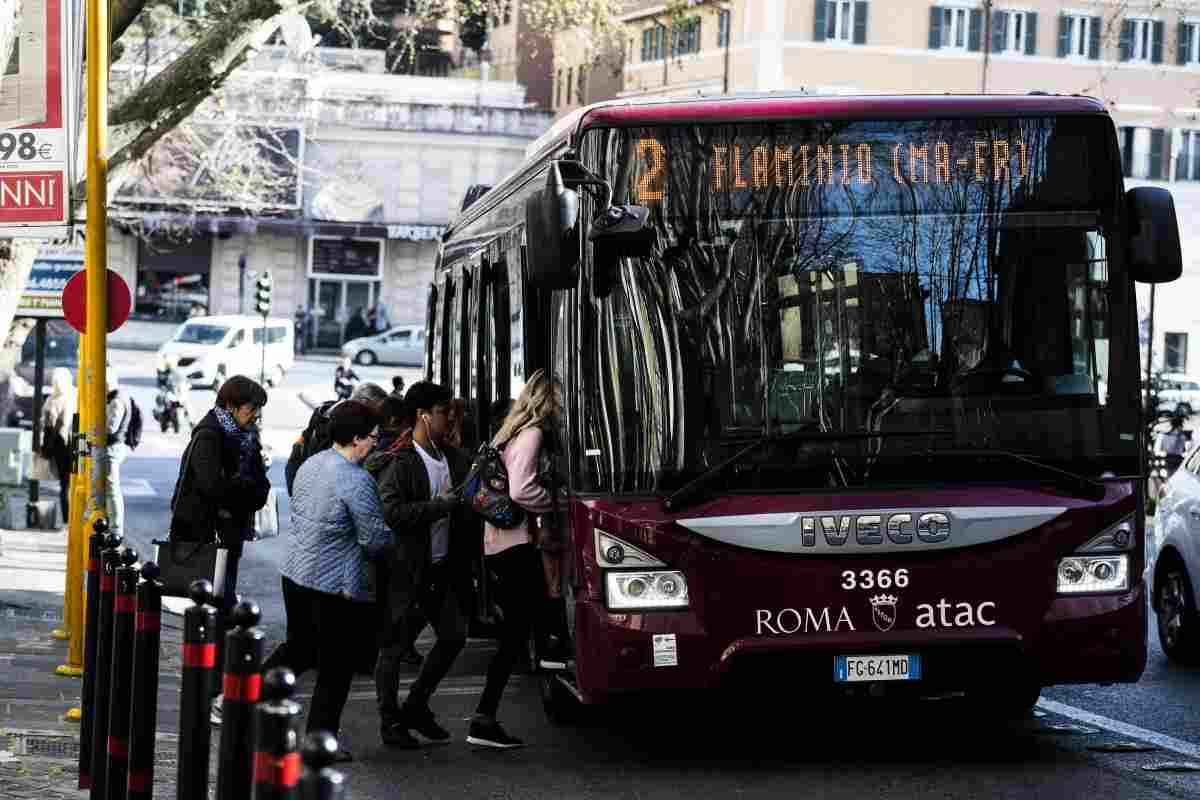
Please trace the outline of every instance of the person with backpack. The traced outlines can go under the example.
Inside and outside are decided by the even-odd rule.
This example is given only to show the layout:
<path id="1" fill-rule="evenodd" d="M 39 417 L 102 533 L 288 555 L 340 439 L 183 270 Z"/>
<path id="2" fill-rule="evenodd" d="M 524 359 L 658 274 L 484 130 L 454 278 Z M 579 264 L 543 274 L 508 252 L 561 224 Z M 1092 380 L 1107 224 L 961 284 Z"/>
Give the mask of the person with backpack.
<path id="1" fill-rule="evenodd" d="M 443 386 L 422 380 L 409 386 L 404 402 L 415 418 L 411 442 L 390 449 L 378 475 L 385 518 L 396 538 L 395 546 L 377 567 L 381 594 L 387 604 L 375 679 L 382 742 L 388 747 L 411 748 L 419 745 L 411 730 L 432 741 L 446 741 L 450 736 L 430 709 L 429 700 L 465 645 L 473 600 L 472 566 L 480 547 L 481 531 L 477 520 L 468 517 L 454 489 L 462 483 L 469 467 L 469 457 L 445 444 L 452 392 Z M 410 627 L 422 616 L 431 624 L 437 637 L 435 646 L 428 652 L 402 706 L 399 701 L 399 675 L 403 656 L 411 643 Z"/>
<path id="2" fill-rule="evenodd" d="M 294 444 L 288 461 L 285 468 L 285 480 L 289 497 L 293 492 L 295 477 L 300 467 L 309 457 L 330 447 L 332 442 L 329 432 L 329 423 L 333 409 L 343 400 L 325 401 L 314 410 L 307 425 Z M 372 383 L 363 383 L 356 388 L 349 399 L 366 404 L 375 412 L 379 414 L 383 401 L 389 396 L 379 385 Z"/>
<path id="3" fill-rule="evenodd" d="M 107 408 L 106 406 L 108 439 L 105 458 L 106 472 L 106 507 L 110 531 L 122 536 L 125 513 L 125 505 L 120 476 L 121 467 L 134 449 L 139 446 L 142 434 L 142 419 L 140 409 L 134 399 L 119 388 L 119 373 L 109 364 L 106 368 Z"/>
<path id="4" fill-rule="evenodd" d="M 223 649 L 231 611 L 235 604 L 239 562 L 244 542 L 252 531 L 254 513 L 266 504 L 270 487 L 267 476 L 256 424 L 267 398 L 266 391 L 256 381 L 241 375 L 235 375 L 224 382 L 218 391 L 215 405 L 194 427 L 189 445 L 184 454 L 173 498 L 169 537 L 172 541 L 199 542 L 218 541 L 226 553 L 224 582 L 217 606 L 216 642 L 216 664 L 224 664 Z M 214 680 L 210 722 L 219 725 L 222 721 L 222 697 Z"/>

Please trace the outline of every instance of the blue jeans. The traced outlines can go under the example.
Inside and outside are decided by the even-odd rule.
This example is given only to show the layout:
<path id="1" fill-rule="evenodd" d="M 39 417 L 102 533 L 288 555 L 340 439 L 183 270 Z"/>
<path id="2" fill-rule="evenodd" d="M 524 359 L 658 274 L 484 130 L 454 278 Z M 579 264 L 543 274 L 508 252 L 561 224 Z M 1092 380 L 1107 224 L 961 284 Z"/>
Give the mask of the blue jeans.
<path id="1" fill-rule="evenodd" d="M 127 444 L 110 444 L 107 449 L 106 464 L 106 507 L 109 525 L 111 532 L 123 535 L 123 528 L 125 513 L 125 503 L 120 481 L 120 467 L 127 459 L 130 453 L 130 449 Z"/>

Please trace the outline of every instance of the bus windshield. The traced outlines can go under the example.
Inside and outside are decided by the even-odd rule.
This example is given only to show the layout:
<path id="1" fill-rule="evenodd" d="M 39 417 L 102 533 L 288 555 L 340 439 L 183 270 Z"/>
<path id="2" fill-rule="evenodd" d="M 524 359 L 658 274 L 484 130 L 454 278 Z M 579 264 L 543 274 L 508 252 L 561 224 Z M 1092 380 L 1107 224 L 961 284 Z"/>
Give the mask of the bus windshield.
<path id="1" fill-rule="evenodd" d="M 584 488 L 595 491 L 671 491 L 727 457 L 748 440 L 781 436 L 778 446 L 763 447 L 724 479 L 730 489 L 824 489 L 841 486 L 909 485 L 924 480 L 1026 479 L 1018 461 L 990 460 L 984 465 L 916 454 L 944 449 L 1001 449 L 1094 477 L 1108 471 L 1136 473 L 1138 432 L 1136 343 L 1129 345 L 1132 289 L 1122 270 L 1115 233 L 1120 177 L 1104 119 L 1059 118 L 759 123 L 596 131 L 585 140 L 585 150 L 615 187 L 615 202 L 647 205 L 658 234 L 654 257 L 622 259 L 611 277 L 612 294 L 586 305 L 576 364 L 583 392 L 574 429 Z M 797 445 L 781 435 L 807 431 L 853 434 L 939 432 L 928 437 L 828 437 Z"/>

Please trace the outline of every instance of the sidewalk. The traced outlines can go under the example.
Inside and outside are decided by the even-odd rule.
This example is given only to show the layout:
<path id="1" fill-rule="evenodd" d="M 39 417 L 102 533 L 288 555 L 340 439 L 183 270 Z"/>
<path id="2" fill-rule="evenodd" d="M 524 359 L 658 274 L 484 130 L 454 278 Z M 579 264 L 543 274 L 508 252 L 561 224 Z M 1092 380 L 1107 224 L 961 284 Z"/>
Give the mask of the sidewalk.
<path id="1" fill-rule="evenodd" d="M 65 720 L 66 710 L 80 705 L 80 679 L 58 676 L 54 669 L 67 662 L 68 642 L 54 639 L 50 631 L 62 624 L 66 563 L 66 531 L 0 531 L 0 798 L 7 800 L 78 800 L 88 793 L 77 790 L 79 723 Z M 177 730 L 182 638 L 181 619 L 164 613 L 162 620 L 155 796 L 173 797 L 177 757 Z"/>

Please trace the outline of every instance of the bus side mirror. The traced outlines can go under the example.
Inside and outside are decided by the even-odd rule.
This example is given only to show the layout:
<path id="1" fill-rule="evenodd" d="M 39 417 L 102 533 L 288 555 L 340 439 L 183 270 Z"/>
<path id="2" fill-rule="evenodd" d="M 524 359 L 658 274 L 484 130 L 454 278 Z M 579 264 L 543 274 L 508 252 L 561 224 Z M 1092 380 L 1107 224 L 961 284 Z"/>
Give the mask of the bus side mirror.
<path id="1" fill-rule="evenodd" d="M 525 205 L 526 227 L 526 264 L 530 281 L 539 287 L 551 289 L 567 289 L 575 286 L 578 278 L 579 246 L 578 230 L 579 200 L 577 191 L 566 188 L 557 162 L 551 162 L 544 188 L 527 199 Z"/>
<path id="2" fill-rule="evenodd" d="M 593 294 L 597 297 L 605 297 L 611 292 L 613 276 L 620 258 L 652 255 L 656 232 L 649 222 L 649 209 L 643 206 L 631 205 L 610 206 L 593 220 L 588 237 L 593 247 Z"/>
<path id="3" fill-rule="evenodd" d="M 1179 229 L 1173 200 L 1169 191 L 1161 188 L 1139 187 L 1128 190 L 1126 197 L 1129 226 L 1128 259 L 1131 276 L 1136 281 L 1146 283 L 1163 283 L 1176 280 L 1182 273 L 1182 260 Z"/>

